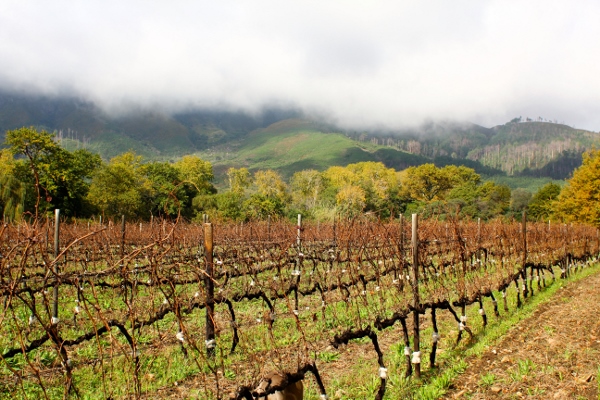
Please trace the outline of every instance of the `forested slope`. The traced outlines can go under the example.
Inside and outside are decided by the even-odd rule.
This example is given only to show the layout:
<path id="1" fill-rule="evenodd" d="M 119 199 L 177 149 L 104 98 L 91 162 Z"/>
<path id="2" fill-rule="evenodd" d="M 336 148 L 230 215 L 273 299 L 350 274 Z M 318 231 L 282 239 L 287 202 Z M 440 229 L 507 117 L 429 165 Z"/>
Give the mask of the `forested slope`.
<path id="1" fill-rule="evenodd" d="M 557 123 L 516 119 L 506 124 L 489 128 L 466 122 L 429 121 L 416 128 L 397 130 L 348 130 L 308 117 L 297 110 L 273 108 L 251 114 L 239 111 L 220 109 L 190 109 L 180 113 L 125 107 L 109 114 L 93 103 L 72 97 L 49 97 L 3 92 L 0 96 L 0 137 L 8 130 L 30 126 L 56 133 L 63 146 L 72 149 L 84 147 L 107 159 L 130 150 L 151 159 L 173 160 L 185 154 L 198 153 L 206 157 L 218 167 L 245 166 L 254 169 L 269 167 L 279 169 L 285 176 L 305 168 L 325 169 L 330 166 L 362 161 L 380 161 L 396 169 L 431 162 L 439 166 L 452 164 L 469 166 L 486 175 L 504 174 L 565 179 L 580 165 L 582 152 L 599 142 L 600 134 L 576 129 Z"/>

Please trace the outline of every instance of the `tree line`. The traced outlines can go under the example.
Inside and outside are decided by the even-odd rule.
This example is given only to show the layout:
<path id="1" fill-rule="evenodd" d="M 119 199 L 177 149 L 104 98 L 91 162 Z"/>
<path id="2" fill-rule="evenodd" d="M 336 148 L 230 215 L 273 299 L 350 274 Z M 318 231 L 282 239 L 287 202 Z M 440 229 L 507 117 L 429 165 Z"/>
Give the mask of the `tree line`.
<path id="1" fill-rule="evenodd" d="M 206 213 L 217 219 L 241 221 L 263 219 L 269 217 L 293 217 L 299 213 L 316 220 L 331 220 L 337 217 L 348 218 L 367 213 L 384 219 L 404 213 L 419 212 L 424 215 L 442 217 L 456 215 L 466 218 L 492 219 L 497 217 L 512 218 L 527 210 L 531 220 L 579 221 L 600 224 L 600 151 L 592 150 L 583 154 L 583 163 L 564 188 L 550 182 L 534 194 L 522 189 L 511 190 L 508 186 L 484 180 L 470 167 L 450 165 L 443 167 L 426 164 L 397 171 L 378 162 L 363 162 L 341 166 L 333 166 L 324 171 L 310 169 L 297 172 L 287 181 L 275 170 L 261 170 L 251 173 L 247 168 L 230 168 L 227 172 L 228 189 L 218 192 L 213 183 L 214 175 L 211 163 L 189 154 L 176 162 L 147 161 L 132 152 L 126 152 L 104 162 L 98 155 L 84 149 L 69 151 L 60 146 L 53 134 L 26 127 L 6 132 L 5 148 L 0 151 L 0 209 L 5 219 L 13 220 L 43 216 L 58 207 L 65 216 L 80 218 L 102 215 L 109 217 L 125 216 L 131 219 L 149 219 L 153 216 L 170 218 L 182 216 L 188 219 L 199 219 Z"/>

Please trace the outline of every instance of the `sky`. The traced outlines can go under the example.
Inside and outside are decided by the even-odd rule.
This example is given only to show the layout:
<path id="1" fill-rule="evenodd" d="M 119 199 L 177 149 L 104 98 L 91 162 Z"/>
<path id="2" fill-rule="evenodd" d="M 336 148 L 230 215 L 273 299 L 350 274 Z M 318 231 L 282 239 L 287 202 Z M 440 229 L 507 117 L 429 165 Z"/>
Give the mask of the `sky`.
<path id="1" fill-rule="evenodd" d="M 427 120 L 468 121 L 490 127 L 517 117 L 544 118 L 595 131 L 600 131 L 600 3 L 596 1 L 511 0 L 317 1 L 246 0 L 152 1 L 105 0 L 61 1 L 1 0 L 0 5 L 0 88 L 53 96 L 70 95 L 94 102 L 110 112 L 121 112 L 135 106 L 173 112 L 198 108 L 237 110 L 253 113 L 272 106 L 296 108 L 346 127 L 394 129 L 415 126 Z"/>

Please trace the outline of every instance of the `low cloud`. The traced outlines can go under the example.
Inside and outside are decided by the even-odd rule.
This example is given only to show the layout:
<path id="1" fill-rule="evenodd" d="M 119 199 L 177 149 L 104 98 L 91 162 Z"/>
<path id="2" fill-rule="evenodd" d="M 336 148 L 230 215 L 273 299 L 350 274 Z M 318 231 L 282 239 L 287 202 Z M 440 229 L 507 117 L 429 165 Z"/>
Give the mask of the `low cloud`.
<path id="1" fill-rule="evenodd" d="M 587 129 L 600 130 L 600 113 L 596 112 L 600 93 L 600 58 L 595 41 L 600 35 L 599 2 L 538 1 L 524 2 L 488 1 L 386 1 L 288 2 L 261 0 L 252 2 L 218 1 L 139 2 L 135 1 L 38 2 L 9 0 L 0 4 L 0 87 L 52 95 L 71 94 L 93 101 L 110 111 L 123 110 L 130 106 L 159 108 L 171 112 L 195 107 L 236 109 L 255 112 L 266 106 L 288 106 L 325 116 L 343 126 L 357 128 L 379 126 L 399 128 L 418 124 L 427 119 L 465 120 L 490 126 L 518 116 L 550 119 Z"/>

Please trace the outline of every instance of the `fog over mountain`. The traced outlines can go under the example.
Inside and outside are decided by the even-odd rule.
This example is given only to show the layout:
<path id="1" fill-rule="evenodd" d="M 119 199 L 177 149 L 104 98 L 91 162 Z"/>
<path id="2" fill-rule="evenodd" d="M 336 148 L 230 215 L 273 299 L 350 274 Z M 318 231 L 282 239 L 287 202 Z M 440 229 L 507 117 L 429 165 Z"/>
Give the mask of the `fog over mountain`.
<path id="1" fill-rule="evenodd" d="M 249 2 L 229 1 L 51 1 L 6 0 L 0 3 L 0 89 L 27 93 L 76 96 L 99 105 L 109 112 L 120 113 L 139 108 L 154 108 L 166 112 L 182 112 L 195 107 L 257 113 L 265 107 L 292 108 L 323 117 L 340 126 L 391 129 L 417 125 L 428 119 L 471 121 L 488 127 L 518 116 L 534 118 L 543 117 L 594 131 L 600 130 L 600 76 L 596 71 L 600 56 L 595 42 L 600 35 L 600 3 L 593 1 L 441 1 L 315 1 L 287 2 L 263 0 Z"/>

